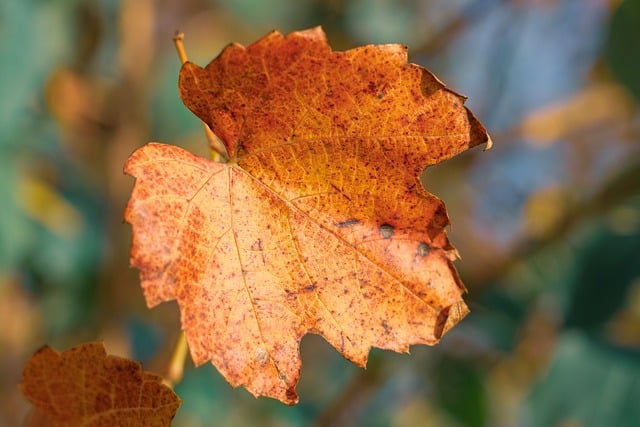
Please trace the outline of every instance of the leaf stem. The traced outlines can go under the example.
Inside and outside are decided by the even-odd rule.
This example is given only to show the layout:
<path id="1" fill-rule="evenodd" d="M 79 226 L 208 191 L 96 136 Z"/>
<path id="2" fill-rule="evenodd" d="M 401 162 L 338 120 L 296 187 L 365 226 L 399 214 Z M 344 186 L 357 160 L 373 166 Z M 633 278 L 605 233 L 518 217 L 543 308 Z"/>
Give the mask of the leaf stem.
<path id="1" fill-rule="evenodd" d="M 184 39 L 184 33 L 177 31 L 176 32 L 173 39 L 181 64 L 183 64 L 188 61 L 183 41 Z"/>
<path id="2" fill-rule="evenodd" d="M 188 348 L 185 336 L 183 331 L 181 331 L 172 357 L 170 362 L 168 371 L 165 380 L 171 387 L 181 381 L 184 371 L 184 366 Z"/>
<path id="3" fill-rule="evenodd" d="M 214 134 L 206 123 L 202 122 L 205 134 L 207 138 L 209 147 L 211 151 L 212 160 L 217 161 L 221 161 L 227 162 L 228 158 L 225 147 L 221 142 L 218 137 Z M 183 41 L 184 39 L 184 33 L 176 31 L 173 40 L 179 58 L 182 64 L 185 64 L 188 60 Z"/>

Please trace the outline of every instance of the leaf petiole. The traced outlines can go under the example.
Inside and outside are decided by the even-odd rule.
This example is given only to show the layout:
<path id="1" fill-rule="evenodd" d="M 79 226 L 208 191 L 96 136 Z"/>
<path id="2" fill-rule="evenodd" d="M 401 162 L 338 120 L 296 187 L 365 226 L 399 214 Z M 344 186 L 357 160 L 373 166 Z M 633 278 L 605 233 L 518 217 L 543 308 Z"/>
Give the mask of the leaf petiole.
<path id="1" fill-rule="evenodd" d="M 206 123 L 201 122 L 208 141 L 209 148 L 211 151 L 211 159 L 214 161 L 228 162 L 228 157 L 225 148 L 217 136 L 214 134 Z M 177 31 L 176 32 L 173 39 L 177 53 L 182 64 L 188 61 L 183 41 L 184 39 L 184 33 Z"/>
<path id="2" fill-rule="evenodd" d="M 188 348 L 185 336 L 183 331 L 181 331 L 173 353 L 165 380 L 167 384 L 171 387 L 181 381 L 184 371 L 184 366 Z"/>

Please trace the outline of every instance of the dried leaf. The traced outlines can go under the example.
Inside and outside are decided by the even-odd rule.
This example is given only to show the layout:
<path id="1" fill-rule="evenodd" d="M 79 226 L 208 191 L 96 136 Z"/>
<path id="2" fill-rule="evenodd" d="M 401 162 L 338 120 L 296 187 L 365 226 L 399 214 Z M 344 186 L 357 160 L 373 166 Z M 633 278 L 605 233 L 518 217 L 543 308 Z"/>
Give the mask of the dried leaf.
<path id="1" fill-rule="evenodd" d="M 21 387 L 23 393 L 35 407 L 27 419 L 25 426 L 85 426 L 85 427 L 138 425 L 155 426 L 169 426 L 181 402 L 170 388 L 162 384 L 162 377 L 154 374 L 142 371 L 139 363 L 123 358 L 106 354 L 103 344 L 98 342 L 84 344 L 66 351 L 61 354 L 46 345 L 30 358 L 25 365 Z"/>
<path id="2" fill-rule="evenodd" d="M 349 360 L 364 367 L 371 347 L 407 352 L 411 344 L 434 344 L 469 311 L 460 296 L 465 291 L 451 262 L 458 256 L 443 230 L 449 222 L 443 202 L 423 189 L 418 177 L 424 166 L 433 165 L 478 144 L 491 143 L 483 127 L 463 105 L 464 98 L 449 90 L 426 69 L 407 62 L 407 49 L 399 45 L 367 46 L 343 52 L 332 52 L 320 27 L 283 36 L 275 31 L 250 46 L 230 45 L 204 69 L 188 62 L 181 69 L 179 87 L 184 103 L 222 139 L 229 156 L 229 163 L 213 163 L 173 146 L 151 143 L 136 151 L 126 163 L 125 172 L 137 178 L 124 218 L 133 226 L 132 265 L 140 269 L 142 286 L 149 307 L 176 298 L 193 359 L 198 365 L 210 360 L 233 386 L 243 385 L 254 395 L 267 395 L 292 405 L 299 400 L 295 390 L 300 370 L 299 342 L 306 333 L 320 334 Z"/>

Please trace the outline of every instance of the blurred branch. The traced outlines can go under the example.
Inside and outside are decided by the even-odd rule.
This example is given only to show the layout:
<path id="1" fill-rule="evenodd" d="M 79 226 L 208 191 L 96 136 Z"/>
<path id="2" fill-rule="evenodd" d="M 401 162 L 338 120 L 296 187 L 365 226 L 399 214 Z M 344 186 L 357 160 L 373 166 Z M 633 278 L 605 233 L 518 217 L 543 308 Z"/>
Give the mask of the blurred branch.
<path id="1" fill-rule="evenodd" d="M 317 417 L 313 425 L 316 427 L 323 427 L 327 426 L 338 427 L 345 427 L 354 425 L 354 416 L 371 398 L 384 382 L 384 378 L 382 372 L 383 359 L 379 357 L 371 356 L 366 369 L 359 370 L 344 390 L 334 398 L 333 402 L 329 404 L 325 410 Z"/>
<path id="2" fill-rule="evenodd" d="M 411 56 L 417 56 L 425 54 L 437 54 L 449 46 L 456 37 L 468 28 L 469 23 L 474 23 L 480 21 L 497 7 L 502 6 L 505 0 L 481 0 L 471 2 L 460 10 L 455 16 L 436 33 L 427 39 L 424 44 L 410 49 Z"/>
<path id="3" fill-rule="evenodd" d="M 586 200 L 574 202 L 566 212 L 548 231 L 544 236 L 536 238 L 530 236 L 526 236 L 516 243 L 509 252 L 509 256 L 505 258 L 486 271 L 484 275 L 476 278 L 477 289 L 486 289 L 496 282 L 524 258 L 530 257 L 560 239 L 566 238 L 574 229 L 588 220 L 606 213 L 613 207 L 622 203 L 631 198 L 640 194 L 640 189 L 637 184 L 640 180 L 640 161 L 636 159 L 620 167 L 617 174 L 606 182 L 602 187 Z"/>

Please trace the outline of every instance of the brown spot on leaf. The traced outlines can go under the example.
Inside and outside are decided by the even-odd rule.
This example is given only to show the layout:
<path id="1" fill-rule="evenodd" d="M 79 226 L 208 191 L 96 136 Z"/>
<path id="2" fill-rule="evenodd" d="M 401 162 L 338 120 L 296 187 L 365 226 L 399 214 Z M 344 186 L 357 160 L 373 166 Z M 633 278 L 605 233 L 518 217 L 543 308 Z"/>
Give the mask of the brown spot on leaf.
<path id="1" fill-rule="evenodd" d="M 418 245 L 417 252 L 419 256 L 424 257 L 428 255 L 430 251 L 430 247 L 427 243 L 423 242 L 420 242 Z"/>
<path id="2" fill-rule="evenodd" d="M 268 360 L 268 355 L 267 351 L 263 348 L 262 347 L 258 347 L 255 352 L 255 360 L 261 367 L 265 366 Z"/>
<path id="3" fill-rule="evenodd" d="M 395 231 L 394 227 L 387 223 L 383 223 L 385 224 L 380 225 L 378 229 L 380 236 L 384 238 L 385 239 L 390 239 L 393 235 Z"/>

